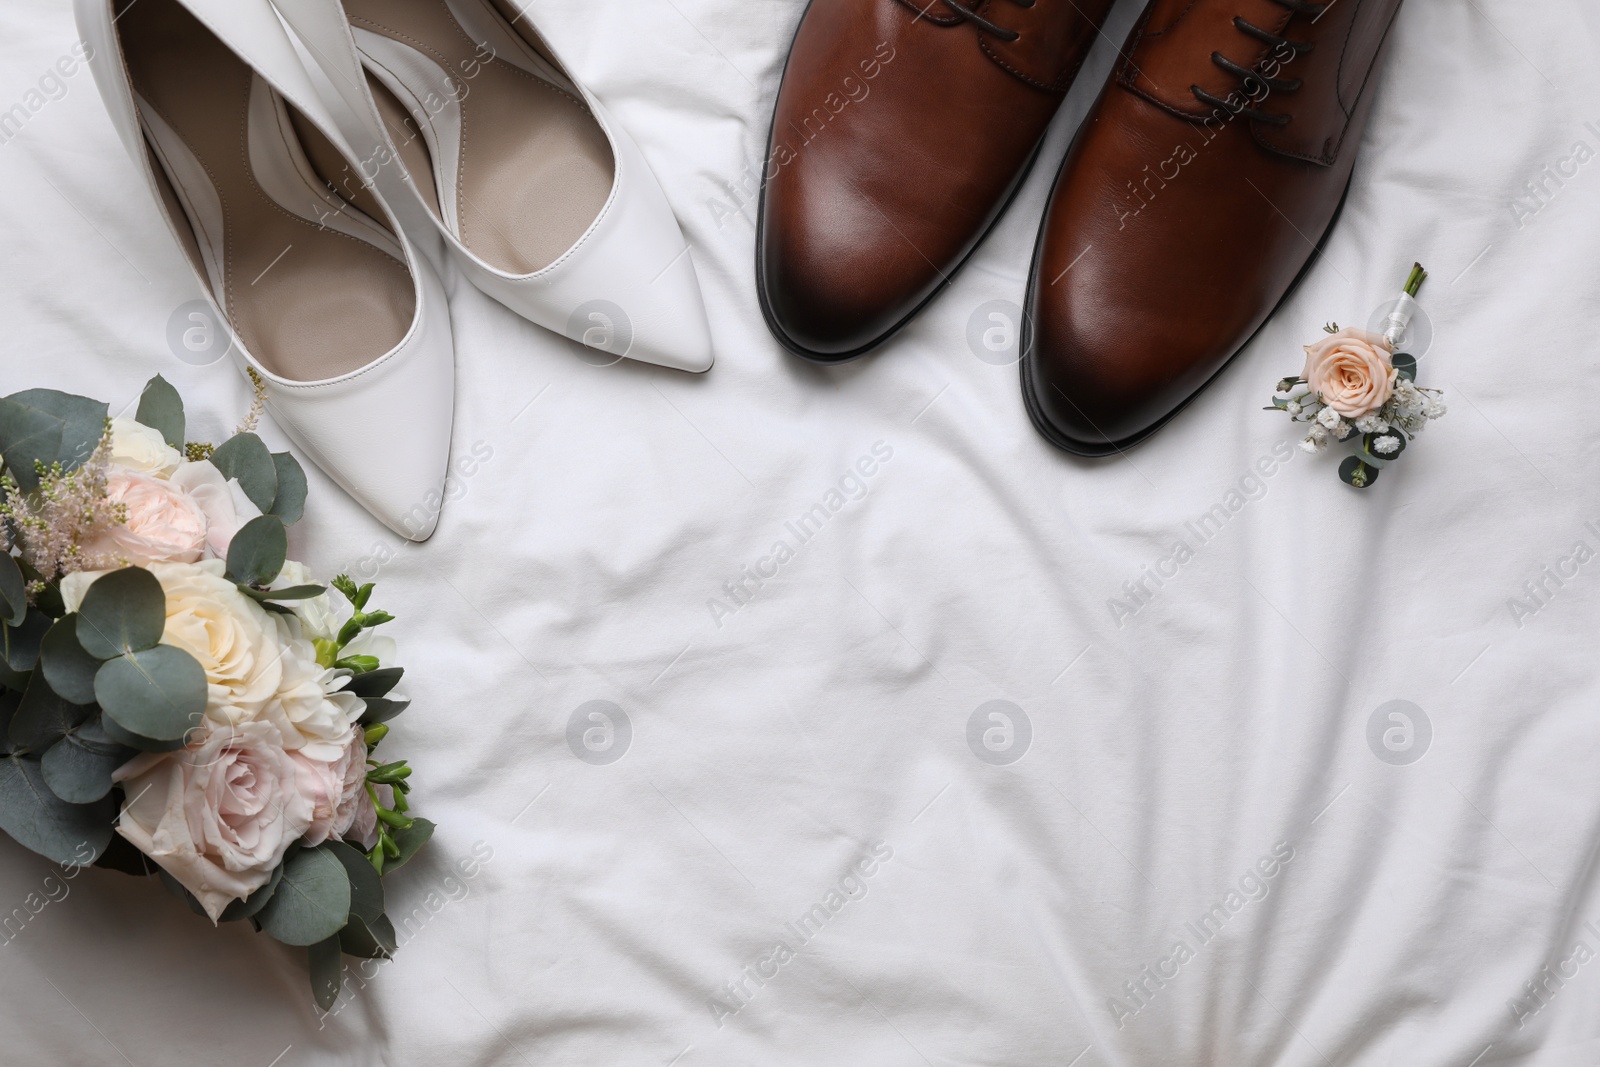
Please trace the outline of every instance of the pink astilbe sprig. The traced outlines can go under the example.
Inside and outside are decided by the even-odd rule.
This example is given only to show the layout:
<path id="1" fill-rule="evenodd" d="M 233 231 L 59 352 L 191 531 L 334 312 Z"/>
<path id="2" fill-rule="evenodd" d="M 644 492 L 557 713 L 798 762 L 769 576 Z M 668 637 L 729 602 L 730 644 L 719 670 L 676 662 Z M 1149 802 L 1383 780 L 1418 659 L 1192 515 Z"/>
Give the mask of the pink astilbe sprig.
<path id="1" fill-rule="evenodd" d="M 84 463 L 69 472 L 58 462 L 46 467 L 39 465 L 39 488 L 32 493 L 24 492 L 9 472 L 0 477 L 0 542 L 6 550 L 17 549 L 21 558 L 38 577 L 28 585 L 30 598 L 42 590 L 44 584 L 76 571 L 106 569 L 121 566 L 125 561 L 113 553 L 85 550 L 103 532 L 126 521 L 126 506 L 112 501 L 108 494 L 108 472 L 111 438 L 109 419 L 96 447 Z"/>

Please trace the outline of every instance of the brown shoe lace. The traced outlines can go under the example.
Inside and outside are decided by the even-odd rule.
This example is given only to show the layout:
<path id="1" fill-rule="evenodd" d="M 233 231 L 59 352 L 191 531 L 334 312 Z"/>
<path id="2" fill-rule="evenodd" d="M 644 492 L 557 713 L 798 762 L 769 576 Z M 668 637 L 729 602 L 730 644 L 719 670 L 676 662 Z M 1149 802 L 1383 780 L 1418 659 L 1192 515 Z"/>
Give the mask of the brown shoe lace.
<path id="1" fill-rule="evenodd" d="M 967 7 L 953 0 L 936 0 L 949 9 L 958 19 L 971 22 L 987 32 L 1007 42 L 1013 42 L 1020 38 L 1020 32 L 1007 29 L 977 14 L 975 10 Z M 1035 4 L 1036 0 L 1010 0 L 1021 8 L 1032 8 Z"/>
<path id="2" fill-rule="evenodd" d="M 1267 77 L 1259 72 L 1233 62 L 1219 52 L 1213 52 L 1211 58 L 1215 64 L 1241 80 L 1247 99 L 1254 99 L 1253 83 L 1265 87 L 1272 92 L 1293 92 L 1303 85 L 1301 79 Z M 1249 106 L 1236 107 L 1228 101 L 1210 94 L 1196 84 L 1190 90 L 1201 102 L 1256 121 L 1278 126 L 1287 125 L 1291 120 L 1291 115 L 1269 112 Z M 1239 31 L 1264 43 L 1274 50 L 1288 48 L 1292 54 L 1291 59 L 1312 51 L 1315 42 L 1292 40 L 1255 26 L 1241 17 L 1234 17 L 1233 24 Z M 1291 11 L 1292 15 L 1314 15 L 1313 24 L 1335 0 L 1320 2 L 1313 0 L 1273 0 Z"/>

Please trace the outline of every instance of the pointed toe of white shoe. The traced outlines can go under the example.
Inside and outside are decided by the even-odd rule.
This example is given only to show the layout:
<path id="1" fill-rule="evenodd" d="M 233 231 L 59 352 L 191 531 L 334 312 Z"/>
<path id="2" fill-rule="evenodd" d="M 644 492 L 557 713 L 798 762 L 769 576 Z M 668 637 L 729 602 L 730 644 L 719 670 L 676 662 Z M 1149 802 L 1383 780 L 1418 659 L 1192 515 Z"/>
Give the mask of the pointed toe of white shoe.
<path id="1" fill-rule="evenodd" d="M 353 180 L 359 160 L 314 89 L 268 0 L 141 0 L 113 15 L 112 0 L 76 0 L 77 17 L 107 109 L 214 308 L 233 334 L 236 362 L 265 382 L 268 407 L 285 433 L 324 471 L 387 526 L 413 541 L 428 538 L 437 524 L 448 463 L 453 411 L 454 346 L 444 290 L 433 270 L 414 250 L 380 192 Z"/>
<path id="2" fill-rule="evenodd" d="M 338 484 L 392 531 L 410 540 L 422 542 L 434 534 L 443 504 L 453 418 L 454 380 L 453 342 L 443 288 L 431 270 L 419 271 L 419 309 L 408 335 L 389 353 L 353 373 L 325 381 L 299 382 L 268 375 L 268 407 L 292 439 Z"/>
<path id="3" fill-rule="evenodd" d="M 684 236 L 656 177 L 633 140 L 561 62 L 554 47 L 531 28 L 527 10 L 508 19 L 506 0 L 273 0 L 309 48 L 362 128 L 346 131 L 352 144 L 371 146 L 364 156 L 379 162 L 377 182 L 416 201 L 438 229 L 458 266 L 474 285 L 524 318 L 601 352 L 692 372 L 708 371 L 714 361 L 708 319 Z M 473 152 L 466 151 L 468 126 L 473 129 Z"/>

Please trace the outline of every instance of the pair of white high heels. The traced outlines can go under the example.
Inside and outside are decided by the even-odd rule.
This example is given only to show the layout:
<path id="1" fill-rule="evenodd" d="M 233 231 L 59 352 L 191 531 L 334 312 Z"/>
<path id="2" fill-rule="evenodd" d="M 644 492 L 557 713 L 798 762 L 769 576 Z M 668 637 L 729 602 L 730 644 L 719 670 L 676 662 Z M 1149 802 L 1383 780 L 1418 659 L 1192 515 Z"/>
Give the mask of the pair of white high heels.
<path id="1" fill-rule="evenodd" d="M 688 247 L 664 194 L 636 145 L 571 75 L 512 0 L 75 0 L 78 23 L 111 118 L 212 302 L 234 334 L 237 359 L 267 382 L 268 404 L 281 426 L 319 466 L 387 526 L 416 541 L 432 534 L 446 477 L 453 408 L 453 341 L 444 290 L 434 271 L 409 240 L 392 206 L 409 200 L 408 217 L 431 219 L 465 277 L 511 310 L 542 326 L 610 353 L 691 372 L 712 366 L 710 331 Z"/>

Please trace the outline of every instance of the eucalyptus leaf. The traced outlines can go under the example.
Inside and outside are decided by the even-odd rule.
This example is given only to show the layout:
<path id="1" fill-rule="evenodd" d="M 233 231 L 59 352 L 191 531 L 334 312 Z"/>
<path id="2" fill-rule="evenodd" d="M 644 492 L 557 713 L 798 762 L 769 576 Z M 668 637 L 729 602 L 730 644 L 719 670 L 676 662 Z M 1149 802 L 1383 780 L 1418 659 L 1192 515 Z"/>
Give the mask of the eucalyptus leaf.
<path id="1" fill-rule="evenodd" d="M 185 443 L 186 424 L 184 406 L 180 395 L 174 387 L 158 374 L 147 382 L 141 394 L 134 419 L 145 426 L 158 431 L 169 446 L 182 450 Z"/>
<path id="2" fill-rule="evenodd" d="M 72 734 L 82 746 L 92 751 L 104 754 L 116 754 L 129 746 L 113 737 L 106 729 L 107 720 L 101 714 L 96 714 L 75 729 Z"/>
<path id="3" fill-rule="evenodd" d="M 368 922 L 375 922 L 385 912 L 384 893 L 379 875 L 363 853 L 343 842 L 329 841 L 321 847 L 333 853 L 343 865 L 351 885 L 351 897 L 350 914 Z"/>
<path id="4" fill-rule="evenodd" d="M 1398 429 L 1392 428 L 1387 431 L 1366 434 L 1363 438 L 1362 451 L 1364 455 L 1377 458 L 1386 461 L 1391 461 L 1397 458 L 1405 451 L 1407 444 L 1405 434 Z M 1378 451 L 1376 446 L 1379 438 L 1392 438 L 1396 443 L 1394 449 L 1387 453 Z"/>
<path id="5" fill-rule="evenodd" d="M 322 1011 L 326 1012 L 332 1009 L 338 998 L 341 990 L 343 964 L 339 936 L 335 935 L 309 946 L 309 977 L 315 1002 Z"/>
<path id="6" fill-rule="evenodd" d="M 173 876 L 163 868 L 158 868 L 158 876 L 166 889 L 181 900 L 196 914 L 209 919 L 204 907 L 196 897 Z"/>
<path id="7" fill-rule="evenodd" d="M 98 723 L 99 727 L 109 739 L 118 744 L 146 752 L 162 752 L 175 751 L 183 747 L 185 743 L 184 739 L 164 741 L 148 738 L 123 728 L 107 716 L 102 716 Z"/>
<path id="8" fill-rule="evenodd" d="M 365 959 L 392 959 L 397 947 L 397 937 L 392 922 L 385 916 L 379 916 L 376 921 L 369 923 L 353 914 L 339 936 L 340 946 L 345 953 Z"/>
<path id="9" fill-rule="evenodd" d="M 95 695 L 106 717 L 128 731 L 158 741 L 181 740 L 188 730 L 199 724 L 206 707 L 208 691 L 204 670 L 189 652 L 168 645 L 159 646 L 127 654 L 103 663 L 95 677 Z"/>
<path id="10" fill-rule="evenodd" d="M 90 398 L 49 389 L 32 389 L 10 395 L 7 399 L 61 420 L 63 426 L 60 444 L 56 455 L 45 460 L 60 462 L 65 470 L 72 470 L 87 460 L 105 433 L 108 405 Z"/>
<path id="11" fill-rule="evenodd" d="M 372 697 L 364 699 L 366 710 L 359 721 L 368 725 L 386 722 L 396 717 L 409 707 L 410 700 Z"/>
<path id="12" fill-rule="evenodd" d="M 264 513 L 270 512 L 278 491 L 276 465 L 266 445 L 254 433 L 241 433 L 235 435 L 216 448 L 210 459 L 226 478 L 237 479 L 246 496 Z"/>
<path id="13" fill-rule="evenodd" d="M 301 850 L 285 863 L 281 882 L 271 898 L 256 916 L 263 931 L 284 944 L 308 946 L 333 937 L 345 926 L 350 911 L 351 887 L 343 865 L 329 850 L 318 848 Z"/>
<path id="14" fill-rule="evenodd" d="M 19 695 L 25 688 L 27 683 L 31 676 L 31 672 L 18 672 L 11 669 L 5 662 L 3 652 L 0 652 L 0 692 L 9 692 Z"/>
<path id="15" fill-rule="evenodd" d="M 364 697 L 382 697 L 392 690 L 404 674 L 404 667 L 387 667 L 352 676 L 343 690 Z"/>
<path id="16" fill-rule="evenodd" d="M 28 604 L 26 589 L 26 582 L 15 558 L 6 552 L 0 552 L 0 623 L 14 625 L 22 622 L 27 612 Z"/>
<path id="17" fill-rule="evenodd" d="M 53 462 L 61 450 L 65 425 L 63 420 L 10 399 L 0 399 L 0 457 L 22 490 L 31 492 L 40 486 L 36 463 L 47 465 Z"/>
<path id="18" fill-rule="evenodd" d="M 1338 470 L 1340 478 L 1348 484 L 1359 489 L 1363 489 L 1371 485 L 1378 477 L 1381 469 L 1366 463 L 1356 456 L 1349 456 L 1341 464 Z"/>
<path id="19" fill-rule="evenodd" d="M 34 671 L 10 724 L 8 734 L 12 743 L 19 748 L 38 752 L 50 746 L 86 720 L 90 713 L 89 709 L 62 699 L 48 684 L 42 672 Z M 74 800 L 76 804 L 87 800 Z"/>
<path id="20" fill-rule="evenodd" d="M 94 678 L 101 662 L 84 650 L 76 635 L 77 615 L 67 614 L 56 621 L 42 639 L 39 657 L 40 667 L 51 688 L 63 698 L 76 704 L 85 705 L 94 703 Z"/>
<path id="21" fill-rule="evenodd" d="M 68 734 L 46 751 L 41 761 L 43 777 L 46 783 L 57 796 L 71 803 L 87 804 L 104 798 L 113 788 L 112 773 L 132 755 L 125 750 L 108 754 L 94 750 L 84 745 L 75 734 Z"/>
<path id="22" fill-rule="evenodd" d="M 1397 370 L 1399 378 L 1409 380 L 1414 382 L 1416 378 L 1417 366 L 1417 360 L 1415 356 L 1409 353 L 1395 353 L 1391 359 L 1391 365 Z"/>
<path id="23" fill-rule="evenodd" d="M 265 586 L 277 578 L 285 563 L 287 554 L 287 537 L 283 521 L 275 515 L 265 514 L 248 521 L 233 537 L 227 551 L 227 575 L 237 582 L 253 585 Z"/>
<path id="24" fill-rule="evenodd" d="M 50 618 L 36 608 L 30 608 L 21 625 L 0 628 L 0 655 L 11 670 L 19 673 L 31 671 L 37 663 L 41 643 L 51 624 Z"/>
<path id="25" fill-rule="evenodd" d="M 218 917 L 219 922 L 237 921 L 255 916 L 273 895 L 281 881 L 285 865 L 281 864 L 274 870 L 268 882 L 244 899 L 231 902 Z"/>
<path id="26" fill-rule="evenodd" d="M 272 453 L 277 481 L 277 494 L 270 511 L 279 516 L 286 525 L 292 525 L 300 520 L 303 514 L 308 488 L 305 472 L 293 455 L 287 452 Z"/>
<path id="27" fill-rule="evenodd" d="M 311 599 L 327 591 L 325 586 L 306 584 L 265 590 L 244 586 L 239 587 L 243 593 L 259 601 L 274 601 Z"/>
<path id="28" fill-rule="evenodd" d="M 101 576 L 90 585 L 77 612 L 76 634 L 83 649 L 98 659 L 108 660 L 126 653 L 149 649 L 160 640 L 166 623 L 166 599 L 160 583 L 150 571 L 137 567 L 127 567 Z"/>
<path id="29" fill-rule="evenodd" d="M 113 834 L 107 847 L 96 860 L 93 865 L 138 877 L 146 877 L 157 873 L 159 867 L 144 854 L 119 834 Z"/>
<path id="30" fill-rule="evenodd" d="M 410 860 L 416 853 L 431 837 L 435 829 L 435 824 L 423 818 L 415 818 L 410 829 L 392 831 L 392 837 L 399 849 L 400 855 L 396 858 L 386 861 L 385 874 L 391 873 Z"/>
<path id="31" fill-rule="evenodd" d="M 56 796 L 45 781 L 39 762 L 14 756 L 0 757 L 0 829 L 26 847 L 59 864 L 78 866 L 90 864 L 106 849 L 111 837 L 117 807 L 109 797 L 91 804 L 71 804 Z"/>

